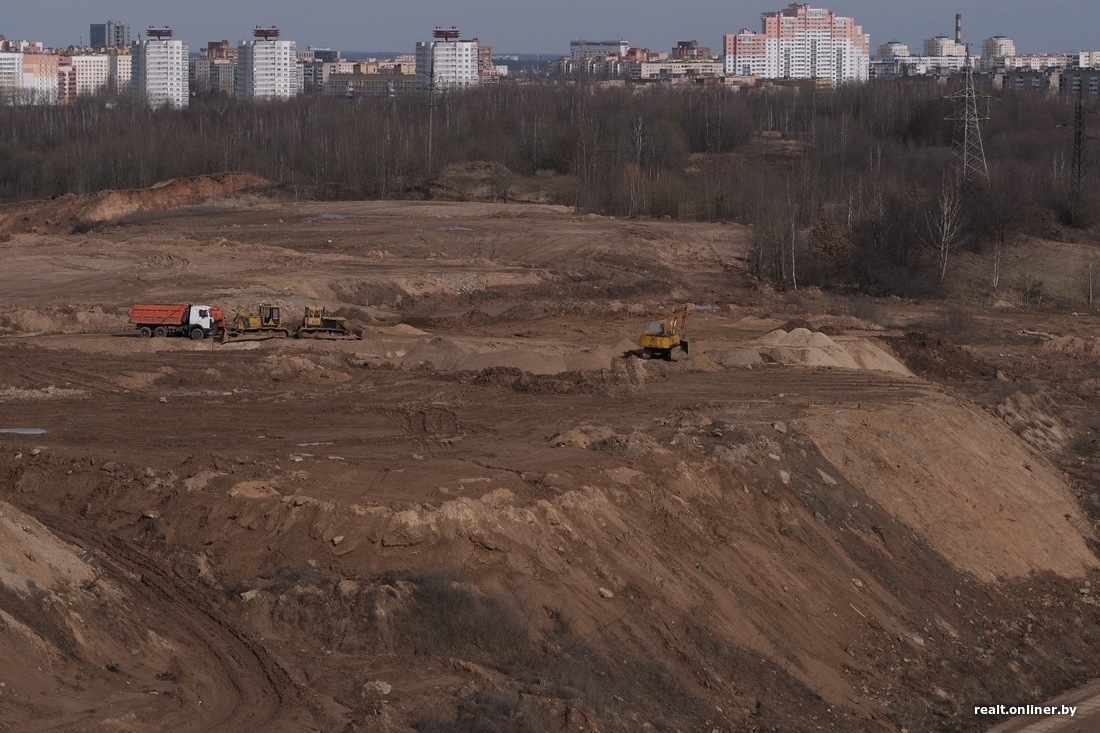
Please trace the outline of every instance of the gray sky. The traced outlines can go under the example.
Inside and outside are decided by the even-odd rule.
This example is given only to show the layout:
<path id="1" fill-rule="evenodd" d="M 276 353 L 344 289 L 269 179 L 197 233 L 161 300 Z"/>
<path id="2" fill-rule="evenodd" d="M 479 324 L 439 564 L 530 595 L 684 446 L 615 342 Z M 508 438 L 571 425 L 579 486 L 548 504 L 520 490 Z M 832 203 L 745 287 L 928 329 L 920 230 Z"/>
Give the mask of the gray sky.
<path id="1" fill-rule="evenodd" d="M 358 0 L 111 0 L 77 3 L 72 0 L 9 1 L 0 16 L 0 33 L 9 38 L 40 40 L 54 47 L 88 40 L 89 24 L 117 20 L 130 25 L 133 36 L 150 25 L 170 25 L 194 52 L 209 41 L 227 39 L 234 43 L 249 36 L 255 25 L 277 25 L 285 40 L 342 50 L 413 50 L 416 41 L 428 39 L 434 25 L 459 26 L 464 37 L 477 37 L 498 52 L 522 52 L 566 55 L 570 39 L 605 40 L 623 38 L 633 45 L 668 51 L 679 40 L 696 40 L 720 53 L 722 33 L 733 33 L 744 27 L 759 31 L 761 12 L 780 9 L 788 2 L 696 0 L 495 0 L 385 0 L 373 3 Z M 1003 34 L 1015 40 L 1018 53 L 1100 50 L 1100 0 L 832 0 L 810 3 L 853 18 L 870 34 L 873 54 L 880 43 L 897 39 L 919 53 L 924 39 L 940 34 L 954 35 L 954 13 L 963 13 L 963 37 L 979 51 L 982 39 Z"/>

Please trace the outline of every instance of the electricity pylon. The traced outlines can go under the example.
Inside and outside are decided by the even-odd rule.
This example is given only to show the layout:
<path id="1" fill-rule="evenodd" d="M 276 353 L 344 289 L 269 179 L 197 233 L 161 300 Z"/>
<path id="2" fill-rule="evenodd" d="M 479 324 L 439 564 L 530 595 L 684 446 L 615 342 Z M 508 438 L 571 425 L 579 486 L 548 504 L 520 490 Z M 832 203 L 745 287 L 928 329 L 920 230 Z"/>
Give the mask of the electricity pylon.
<path id="1" fill-rule="evenodd" d="M 957 100 L 957 111 L 955 116 L 947 118 L 956 122 L 952 145 L 952 149 L 956 162 L 956 171 L 959 184 L 963 185 L 974 182 L 981 182 L 989 186 L 989 175 L 978 122 L 987 118 L 979 115 L 977 105 L 978 96 L 975 90 L 971 58 L 968 49 L 965 64 L 965 87 L 945 98 Z"/>

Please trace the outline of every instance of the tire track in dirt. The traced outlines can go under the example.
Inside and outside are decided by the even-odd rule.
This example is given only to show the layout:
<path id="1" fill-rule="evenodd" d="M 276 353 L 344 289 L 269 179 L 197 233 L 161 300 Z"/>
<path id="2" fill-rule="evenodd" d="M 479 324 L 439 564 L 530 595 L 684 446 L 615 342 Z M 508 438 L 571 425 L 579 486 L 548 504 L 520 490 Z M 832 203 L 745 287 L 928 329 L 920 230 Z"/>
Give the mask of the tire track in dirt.
<path id="1" fill-rule="evenodd" d="M 122 539 L 103 533 L 60 515 L 34 511 L 36 518 L 61 538 L 94 551 L 103 569 L 139 603 L 162 614 L 156 621 L 168 625 L 186 643 L 187 655 L 181 661 L 191 679 L 206 680 L 199 705 L 174 721 L 162 720 L 163 725 L 182 731 L 277 731 L 293 712 L 298 698 L 296 686 L 287 673 L 262 647 L 220 610 L 207 591 L 160 567 L 155 560 Z"/>

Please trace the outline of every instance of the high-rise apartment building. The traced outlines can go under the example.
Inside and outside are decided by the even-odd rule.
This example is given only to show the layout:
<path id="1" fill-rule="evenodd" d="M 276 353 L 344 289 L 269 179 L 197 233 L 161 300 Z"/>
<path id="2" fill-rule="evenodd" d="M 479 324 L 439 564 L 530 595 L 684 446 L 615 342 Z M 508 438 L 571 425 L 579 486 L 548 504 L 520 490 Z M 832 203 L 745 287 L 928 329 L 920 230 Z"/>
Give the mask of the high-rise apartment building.
<path id="1" fill-rule="evenodd" d="M 477 86 L 479 82 L 478 50 L 479 44 L 478 40 L 458 40 L 459 32 L 457 28 L 436 28 L 433 32 L 433 42 L 416 42 L 416 72 L 418 89 L 451 89 Z"/>
<path id="2" fill-rule="evenodd" d="M 23 60 L 23 77 L 22 86 L 26 101 L 30 104 L 41 104 L 50 105 L 58 103 L 59 93 L 59 56 L 51 54 L 25 54 Z"/>
<path id="3" fill-rule="evenodd" d="M 727 75 L 756 76 L 765 78 L 828 79 L 836 84 L 864 81 L 868 79 L 870 39 L 851 18 L 838 16 L 832 11 L 795 3 L 781 10 L 762 14 L 762 31 L 758 34 L 746 28 L 737 33 L 724 35 L 725 71 Z"/>
<path id="4" fill-rule="evenodd" d="M 257 28 L 253 32 L 253 40 L 240 43 L 237 49 L 236 96 L 240 99 L 253 100 L 290 98 L 300 93 L 301 86 L 298 75 L 296 44 L 292 41 L 278 40 L 279 30 L 273 27 Z"/>
<path id="5" fill-rule="evenodd" d="M 23 54 L 15 52 L 0 52 L 0 102 L 9 103 L 14 101 L 22 85 L 23 69 Z"/>
<path id="6" fill-rule="evenodd" d="M 936 57 L 963 56 L 967 56 L 967 49 L 965 44 L 950 37 L 945 35 L 941 35 L 926 40 L 924 46 L 926 56 Z"/>
<path id="7" fill-rule="evenodd" d="M 117 21 L 109 21 L 104 24 L 90 24 L 89 45 L 94 48 L 122 48 L 130 46 L 130 27 Z"/>
<path id="8" fill-rule="evenodd" d="M 983 58 L 990 59 L 1016 56 L 1016 51 L 1013 40 L 1004 36 L 994 36 L 984 40 L 982 54 Z"/>
<path id="9" fill-rule="evenodd" d="M 189 99 L 188 45 L 185 41 L 173 40 L 171 28 L 148 28 L 146 40 L 132 44 L 132 89 L 136 100 L 150 106 L 170 105 L 179 108 L 187 108 Z"/>

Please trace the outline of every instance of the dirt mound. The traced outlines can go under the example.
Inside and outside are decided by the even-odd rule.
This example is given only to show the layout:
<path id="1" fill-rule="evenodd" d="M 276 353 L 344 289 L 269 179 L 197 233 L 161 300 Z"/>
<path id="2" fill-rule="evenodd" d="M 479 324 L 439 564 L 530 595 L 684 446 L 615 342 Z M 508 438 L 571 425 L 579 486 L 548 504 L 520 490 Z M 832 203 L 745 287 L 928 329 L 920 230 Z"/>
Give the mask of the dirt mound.
<path id="1" fill-rule="evenodd" d="M 169 180 L 145 189 L 111 190 L 83 195 L 68 195 L 48 200 L 16 204 L 0 208 L 0 234 L 23 232 L 67 234 L 86 230 L 140 213 L 194 205 L 231 194 L 271 186 L 270 181 L 250 173 L 231 172 L 227 173 Z"/>
<path id="2" fill-rule="evenodd" d="M 1045 342 L 1039 347 L 1043 352 L 1068 355 L 1077 355 L 1100 356 L 1100 339 L 1094 338 L 1085 338 L 1069 335 L 1064 335 Z"/>
<path id="3" fill-rule="evenodd" d="M 1005 425 L 973 407 L 944 401 L 896 408 L 851 410 L 807 422 L 807 430 L 824 455 L 836 466 L 843 466 L 846 479 L 923 537 L 957 567 L 987 581 L 1045 571 L 1075 577 L 1098 565 L 1080 532 L 1088 526 L 1066 483 L 1043 460 L 1029 451 Z M 935 429 L 923 429 L 929 420 L 934 420 Z M 1026 515 L 1030 521 L 1025 525 L 1019 518 Z"/>
<path id="4" fill-rule="evenodd" d="M 802 366 L 841 368 L 859 370 L 883 371 L 910 376 L 909 370 L 890 354 L 871 342 L 861 339 L 838 342 L 821 332 L 799 327 L 788 332 L 782 329 L 777 329 L 757 339 L 752 344 L 763 362 Z M 737 365 L 751 365 L 751 361 L 746 362 L 742 357 Z"/>
<path id="5" fill-rule="evenodd" d="M 961 380 L 977 378 L 995 379 L 996 370 L 976 357 L 964 348 L 927 335 L 920 332 L 908 332 L 903 337 L 891 339 L 891 346 L 905 364 L 917 374 L 931 379 L 950 380 Z"/>

